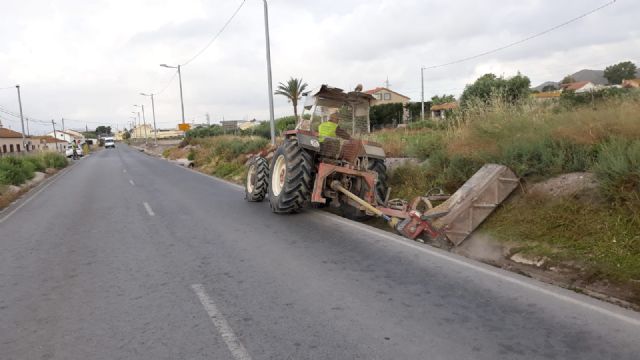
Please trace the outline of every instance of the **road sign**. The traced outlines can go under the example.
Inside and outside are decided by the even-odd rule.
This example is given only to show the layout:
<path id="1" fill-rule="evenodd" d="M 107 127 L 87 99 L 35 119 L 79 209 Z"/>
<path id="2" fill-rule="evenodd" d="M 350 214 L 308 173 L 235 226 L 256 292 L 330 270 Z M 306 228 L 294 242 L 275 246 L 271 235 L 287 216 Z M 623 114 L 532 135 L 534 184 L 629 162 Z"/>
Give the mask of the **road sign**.
<path id="1" fill-rule="evenodd" d="M 190 124 L 186 123 L 179 123 L 178 126 L 179 130 L 183 131 L 187 131 L 190 130 L 191 126 Z"/>

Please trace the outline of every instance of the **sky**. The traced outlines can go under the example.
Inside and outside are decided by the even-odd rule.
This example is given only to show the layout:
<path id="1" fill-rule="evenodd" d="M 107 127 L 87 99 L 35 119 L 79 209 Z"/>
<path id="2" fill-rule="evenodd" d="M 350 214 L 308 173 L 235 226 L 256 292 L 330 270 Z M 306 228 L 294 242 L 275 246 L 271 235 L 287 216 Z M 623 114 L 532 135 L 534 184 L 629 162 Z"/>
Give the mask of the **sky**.
<path id="1" fill-rule="evenodd" d="M 0 30 L 0 120 L 4 126 L 20 131 L 20 119 L 1 111 L 19 113 L 15 84 L 20 84 L 24 115 L 33 119 L 28 123 L 31 135 L 51 131 L 53 118 L 59 130 L 64 117 L 66 128 L 93 130 L 98 124 L 127 129 L 140 108 L 132 105 L 144 105 L 146 122 L 152 121 L 151 101 L 139 93 L 155 93 L 155 114 L 158 128 L 174 128 L 181 119 L 179 89 L 174 70 L 160 67 L 161 62 L 171 65 L 186 64 L 182 68 L 185 114 L 187 122 L 204 123 L 208 113 L 213 124 L 222 120 L 269 119 L 264 30 L 263 1 L 246 0 L 237 15 L 222 34 L 196 59 L 186 62 L 203 49 L 238 7 L 243 0 L 2 0 Z M 292 77 L 301 78 L 312 88 L 327 84 L 349 90 L 362 83 L 366 89 L 382 86 L 388 80 L 391 89 L 420 102 L 420 69 L 474 55 L 523 39 L 605 4 L 610 0 L 305 0 L 269 0 L 269 17 L 274 87 Z M 614 4 L 575 22 L 534 39 L 487 56 L 454 65 L 425 70 L 425 99 L 437 94 L 460 94 L 466 85 L 487 72 L 508 77 L 520 72 L 530 77 L 533 86 L 548 80 L 558 81 L 564 76 L 582 69 L 603 69 L 609 65 L 628 60 L 640 64 L 640 2 L 636 0 L 617 0 Z M 292 105 L 280 96 L 274 96 L 276 117 L 292 115 Z"/>

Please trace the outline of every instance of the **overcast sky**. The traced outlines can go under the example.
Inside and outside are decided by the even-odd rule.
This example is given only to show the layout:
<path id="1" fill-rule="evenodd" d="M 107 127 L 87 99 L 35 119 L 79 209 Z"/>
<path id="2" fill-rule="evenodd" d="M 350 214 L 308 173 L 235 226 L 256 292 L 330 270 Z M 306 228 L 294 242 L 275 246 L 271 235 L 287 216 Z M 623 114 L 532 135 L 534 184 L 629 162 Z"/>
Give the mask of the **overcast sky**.
<path id="1" fill-rule="evenodd" d="M 243 0 L 2 0 L 0 30 L 0 88 L 21 84 L 24 113 L 38 120 L 65 119 L 67 128 L 91 128 L 103 124 L 121 128 L 131 121 L 133 104 L 144 104 L 148 122 L 151 118 L 151 102 L 138 93 L 164 91 L 156 96 L 157 127 L 172 128 L 181 120 L 178 83 L 173 70 L 160 67 L 159 63 L 182 64 L 202 49 Z M 270 18 L 274 85 L 291 77 L 303 77 L 311 88 L 326 83 L 346 89 L 362 83 L 366 89 L 382 86 L 388 77 L 391 89 L 411 97 L 415 101 L 420 101 L 420 67 L 448 62 L 516 41 L 558 24 L 608 2 L 604 0 L 310 0 L 270 0 Z M 567 26 L 525 43 L 473 61 L 425 71 L 425 97 L 445 93 L 460 94 L 464 86 L 483 74 L 490 72 L 508 77 L 520 72 L 530 77 L 533 85 L 549 80 L 556 80 L 581 69 L 602 69 L 608 65 L 627 60 L 640 62 L 640 0 L 618 0 L 615 4 Z M 262 0 L 247 1 L 224 33 L 199 57 L 182 69 L 187 122 L 205 123 L 205 114 L 210 113 L 212 122 L 224 119 L 268 119 L 268 105 Z M 16 88 L 0 89 L 0 108 L 18 112 Z M 293 110 L 284 98 L 275 96 L 276 116 L 290 115 Z M 20 120 L 0 112 L 0 119 L 4 126 L 19 130 Z M 31 134 L 49 131 L 51 126 L 31 121 Z"/>

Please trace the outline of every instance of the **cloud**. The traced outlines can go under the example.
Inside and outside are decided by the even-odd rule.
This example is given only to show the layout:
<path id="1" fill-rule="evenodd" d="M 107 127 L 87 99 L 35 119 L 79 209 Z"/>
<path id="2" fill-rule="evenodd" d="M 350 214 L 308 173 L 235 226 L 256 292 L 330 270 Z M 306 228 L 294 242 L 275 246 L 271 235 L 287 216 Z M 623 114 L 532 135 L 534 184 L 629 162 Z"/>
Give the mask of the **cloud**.
<path id="1" fill-rule="evenodd" d="M 165 127 L 174 126 L 180 119 L 180 106 L 177 80 L 168 85 L 175 72 L 157 65 L 182 63 L 198 52 L 220 28 L 241 1 L 95 0 L 24 0 L 3 3 L 3 20 L 0 29 L 0 88 L 20 83 L 24 92 L 25 113 L 43 120 L 68 118 L 70 126 L 81 127 L 104 123 L 121 127 L 131 120 L 132 104 L 150 103 L 138 93 L 166 90 L 156 97 L 157 121 Z M 510 2 L 495 0 L 479 1 L 413 0 L 270 0 L 270 17 L 274 86 L 292 76 L 301 77 L 312 87 L 327 83 L 347 89 L 361 82 L 368 88 L 379 86 L 388 78 L 393 89 L 420 100 L 420 67 L 448 62 L 516 41 L 553 26 L 606 2 L 602 0 L 526 0 Z M 551 33 L 489 56 L 456 65 L 425 71 L 425 96 L 446 93 L 459 94 L 467 83 L 487 72 L 510 76 L 519 71 L 531 77 L 533 84 L 556 79 L 583 68 L 601 68 L 625 59 L 639 62 L 640 34 L 635 15 L 640 11 L 639 2 L 619 0 L 614 5 Z M 185 112 L 188 120 L 203 121 L 207 112 L 212 120 L 268 117 L 263 11 L 261 1 L 246 1 L 241 11 L 221 37 L 198 58 L 183 68 Z M 0 107 L 18 111 L 14 90 L 0 90 Z M 290 115 L 292 107 L 283 97 L 275 96 L 276 116 Z M 3 122 L 15 125 L 16 119 L 2 114 Z M 51 126 L 33 124 L 38 131 L 48 130 Z"/>

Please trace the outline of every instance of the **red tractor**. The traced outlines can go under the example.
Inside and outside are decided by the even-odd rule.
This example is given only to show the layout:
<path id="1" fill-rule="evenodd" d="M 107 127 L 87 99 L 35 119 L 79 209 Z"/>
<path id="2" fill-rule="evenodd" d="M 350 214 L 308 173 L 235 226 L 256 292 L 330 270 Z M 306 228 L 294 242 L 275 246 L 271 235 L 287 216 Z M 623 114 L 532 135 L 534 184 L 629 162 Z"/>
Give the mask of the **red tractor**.
<path id="1" fill-rule="evenodd" d="M 345 92 L 341 89 L 323 85 L 318 90 L 305 94 L 304 110 L 300 116 L 295 130 L 286 131 L 284 143 L 276 149 L 270 164 L 264 157 L 255 157 L 250 163 L 246 185 L 246 200 L 251 201 L 262 201 L 268 193 L 272 211 L 276 213 L 290 213 L 299 211 L 310 203 L 319 204 L 326 204 L 328 199 L 330 205 L 340 209 L 345 216 L 351 218 L 367 217 L 367 212 L 362 205 L 332 187 L 335 180 L 345 189 L 374 206 L 383 206 L 387 195 L 385 152 L 380 145 L 364 139 L 369 133 L 369 108 L 374 96 L 361 92 Z M 317 130 L 320 123 L 328 121 L 329 117 L 337 114 L 340 120 L 339 126 L 350 133 L 352 139 L 326 138 L 320 139 Z"/>

